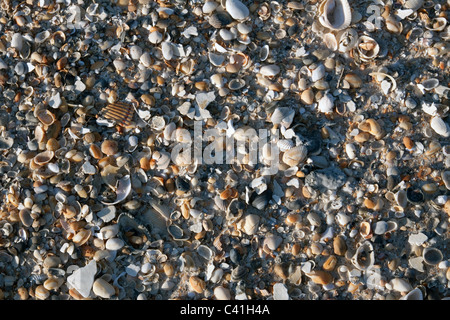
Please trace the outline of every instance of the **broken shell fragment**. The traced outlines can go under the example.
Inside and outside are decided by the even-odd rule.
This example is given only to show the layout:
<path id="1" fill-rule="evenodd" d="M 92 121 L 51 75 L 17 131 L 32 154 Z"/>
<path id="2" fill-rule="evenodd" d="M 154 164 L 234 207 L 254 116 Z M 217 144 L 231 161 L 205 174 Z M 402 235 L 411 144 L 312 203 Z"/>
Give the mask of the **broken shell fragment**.
<path id="1" fill-rule="evenodd" d="M 354 255 L 351 259 L 352 264 L 360 270 L 364 271 L 369 270 L 373 267 L 375 260 L 375 254 L 374 249 L 372 245 L 369 241 L 365 241 L 364 243 L 359 246 Z"/>
<path id="2" fill-rule="evenodd" d="M 352 14 L 350 6 L 347 0 L 325 0 L 320 4 L 318 9 L 320 14 L 319 19 L 320 23 L 325 27 L 334 30 L 340 30 L 345 29 L 350 26 L 352 18 Z"/>

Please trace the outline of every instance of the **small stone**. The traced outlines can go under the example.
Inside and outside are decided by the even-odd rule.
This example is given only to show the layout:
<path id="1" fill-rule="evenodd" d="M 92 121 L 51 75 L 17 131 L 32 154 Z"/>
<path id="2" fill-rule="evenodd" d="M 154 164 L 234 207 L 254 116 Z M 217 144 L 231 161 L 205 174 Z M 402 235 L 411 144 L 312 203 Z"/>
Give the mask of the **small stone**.
<path id="1" fill-rule="evenodd" d="M 424 234 L 420 232 L 421 233 L 415 234 L 413 234 L 409 236 L 408 241 L 411 245 L 421 246 L 422 244 L 428 240 L 428 237 Z"/>
<path id="2" fill-rule="evenodd" d="M 133 60 L 139 60 L 142 55 L 143 51 L 141 47 L 136 45 L 135 45 L 130 48 L 130 55 Z"/>

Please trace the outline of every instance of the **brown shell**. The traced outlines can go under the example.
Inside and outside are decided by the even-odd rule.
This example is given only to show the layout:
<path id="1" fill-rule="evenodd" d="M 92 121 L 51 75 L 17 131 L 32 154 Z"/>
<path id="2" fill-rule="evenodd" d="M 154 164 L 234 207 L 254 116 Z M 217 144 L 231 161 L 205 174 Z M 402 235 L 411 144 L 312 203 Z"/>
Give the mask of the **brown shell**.
<path id="1" fill-rule="evenodd" d="M 119 126 L 127 126 L 131 125 L 131 123 L 134 113 L 134 108 L 131 104 L 127 104 L 122 102 L 115 102 L 117 103 L 108 104 L 103 110 L 103 116 L 108 119 L 115 120 Z"/>

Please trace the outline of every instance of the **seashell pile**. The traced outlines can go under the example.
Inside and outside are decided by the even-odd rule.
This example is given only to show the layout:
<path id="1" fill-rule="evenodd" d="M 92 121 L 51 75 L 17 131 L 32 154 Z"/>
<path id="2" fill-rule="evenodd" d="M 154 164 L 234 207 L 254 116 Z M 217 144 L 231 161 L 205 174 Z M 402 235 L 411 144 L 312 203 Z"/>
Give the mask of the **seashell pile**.
<path id="1" fill-rule="evenodd" d="M 449 300 L 450 151 L 449 1 L 400 0 L 390 1 L 323 0 L 319 1 L 179 0 L 3 1 L 0 12 L 0 261 L 0 299 L 11 300 L 354 300 Z"/>

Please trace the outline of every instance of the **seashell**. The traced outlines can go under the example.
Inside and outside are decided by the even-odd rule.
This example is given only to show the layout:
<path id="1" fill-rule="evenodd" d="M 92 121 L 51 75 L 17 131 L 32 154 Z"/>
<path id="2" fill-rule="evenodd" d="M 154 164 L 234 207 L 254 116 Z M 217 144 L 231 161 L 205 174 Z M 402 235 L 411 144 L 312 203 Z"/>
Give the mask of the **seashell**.
<path id="1" fill-rule="evenodd" d="M 334 30 L 340 30 L 348 28 L 350 26 L 352 18 L 352 14 L 350 6 L 347 0 L 325 0 L 319 5 L 318 10 L 320 15 L 319 18 L 319 22 L 325 27 Z"/>
<path id="2" fill-rule="evenodd" d="M 33 159 L 34 163 L 40 166 L 44 165 L 50 162 L 53 158 L 55 154 L 55 152 L 51 151 L 45 151 L 36 155 Z"/>
<path id="3" fill-rule="evenodd" d="M 390 281 L 391 287 L 392 285 L 393 290 L 401 292 L 408 292 L 412 290 L 412 286 L 405 280 L 401 278 L 395 278 Z"/>
<path id="4" fill-rule="evenodd" d="M 100 297 L 105 299 L 109 299 L 113 296 L 115 295 L 115 289 L 113 285 L 112 285 L 102 278 L 97 278 L 94 282 L 92 286 L 92 290 L 94 294 Z"/>
<path id="5" fill-rule="evenodd" d="M 390 32 L 397 34 L 398 34 L 402 33 L 403 29 L 403 25 L 402 22 L 397 20 L 393 15 L 389 15 L 385 20 L 386 25 L 386 29 Z"/>
<path id="6" fill-rule="evenodd" d="M 370 118 L 366 120 L 365 120 L 358 125 L 358 129 L 359 129 L 365 132 L 369 132 L 370 134 L 374 135 L 377 140 L 381 139 L 384 135 L 384 132 L 382 128 L 379 124 L 375 119 Z"/>
<path id="7" fill-rule="evenodd" d="M 419 204 L 423 202 L 424 201 L 424 197 L 423 193 L 420 189 L 412 188 L 414 187 L 410 187 L 406 189 L 406 194 L 407 200 L 413 204 Z"/>
<path id="8" fill-rule="evenodd" d="M 129 175 L 127 175 L 123 177 L 118 181 L 118 186 L 116 190 L 116 199 L 115 201 L 110 203 L 108 202 L 101 201 L 103 204 L 108 205 L 113 205 L 117 204 L 121 202 L 127 198 L 131 191 L 131 180 Z"/>
<path id="9" fill-rule="evenodd" d="M 287 152 L 285 151 L 289 150 L 295 146 L 294 142 L 292 140 L 282 139 L 278 141 L 277 144 L 278 147 L 281 152 Z"/>
<path id="10" fill-rule="evenodd" d="M 443 171 L 441 174 L 442 181 L 443 181 L 445 186 L 449 191 L 450 189 L 450 171 Z"/>
<path id="11" fill-rule="evenodd" d="M 238 90 L 244 87 L 246 83 L 245 84 L 245 80 L 241 79 L 232 79 L 228 84 L 228 86 L 230 90 Z"/>
<path id="12" fill-rule="evenodd" d="M 37 286 L 34 292 L 35 292 L 35 297 L 40 300 L 46 300 L 50 295 L 49 289 L 48 291 L 43 285 L 38 285 L 40 286 Z"/>
<path id="13" fill-rule="evenodd" d="M 314 83 L 315 82 L 323 78 L 326 74 L 325 70 L 325 66 L 323 64 L 319 64 L 313 71 L 312 69 L 311 75 L 311 79 Z"/>
<path id="14" fill-rule="evenodd" d="M 219 4 L 215 1 L 206 1 L 203 6 L 202 9 L 203 13 L 208 14 L 212 13 L 218 6 Z"/>
<path id="15" fill-rule="evenodd" d="M 221 55 L 211 52 L 209 52 L 208 55 L 209 60 L 211 64 L 217 67 L 218 67 L 222 66 L 225 60 L 225 56 Z"/>
<path id="16" fill-rule="evenodd" d="M 174 53 L 173 46 L 170 42 L 164 41 L 161 44 L 161 48 L 163 56 L 164 59 L 169 61 L 174 57 Z"/>
<path id="17" fill-rule="evenodd" d="M 435 88 L 439 85 L 439 80 L 435 78 L 432 78 L 424 80 L 421 84 L 425 90 L 429 91 Z"/>
<path id="18" fill-rule="evenodd" d="M 167 231 L 171 237 L 175 240 L 186 240 L 190 238 L 186 236 L 182 228 L 176 225 L 172 224 L 167 227 Z"/>
<path id="19" fill-rule="evenodd" d="M 209 24 L 215 28 L 217 29 L 226 27 L 228 25 L 233 22 L 233 18 L 232 17 L 228 12 L 224 11 L 217 11 L 211 15 L 208 20 Z"/>
<path id="20" fill-rule="evenodd" d="M 207 261 L 209 261 L 214 257 L 214 253 L 213 250 L 208 247 L 204 245 L 200 245 L 197 249 L 197 253 L 203 258 Z"/>
<path id="21" fill-rule="evenodd" d="M 407 204 L 407 194 L 405 190 L 404 189 L 400 189 L 395 195 L 395 199 L 398 205 L 403 208 L 406 208 Z"/>
<path id="22" fill-rule="evenodd" d="M 322 39 L 324 43 L 327 48 L 333 51 L 336 51 L 338 48 L 338 43 L 336 37 L 333 33 L 327 33 L 323 35 Z"/>
<path id="23" fill-rule="evenodd" d="M 261 67 L 259 71 L 260 74 L 266 77 L 272 77 L 277 75 L 280 71 L 281 70 L 279 66 L 272 64 L 270 65 L 266 65 Z"/>
<path id="24" fill-rule="evenodd" d="M 361 222 L 360 229 L 359 231 L 362 237 L 366 239 L 370 238 L 372 235 L 372 231 L 370 223 L 366 221 L 362 221 L 364 222 Z"/>
<path id="25" fill-rule="evenodd" d="M 36 112 L 36 116 L 44 125 L 48 126 L 52 125 L 55 121 L 55 117 L 53 113 L 46 109 L 41 109 Z"/>
<path id="26" fill-rule="evenodd" d="M 47 30 L 40 32 L 36 34 L 35 39 L 34 38 L 35 43 L 40 44 L 42 43 L 49 38 L 51 34 L 49 34 L 51 33 Z"/>
<path id="27" fill-rule="evenodd" d="M 242 231 L 243 231 L 248 235 L 254 235 L 258 230 L 260 220 L 260 216 L 255 214 L 247 214 L 243 219 L 243 224 Z"/>
<path id="28" fill-rule="evenodd" d="M 361 78 L 357 75 L 354 73 L 349 73 L 345 75 L 344 80 L 348 82 L 352 88 L 359 88 L 362 86 L 363 82 Z"/>
<path id="29" fill-rule="evenodd" d="M 266 248 L 271 251 L 274 251 L 279 247 L 283 240 L 284 239 L 279 236 L 271 234 L 270 234 L 266 236 L 263 243 L 263 248 Z"/>
<path id="30" fill-rule="evenodd" d="M 20 63 L 17 63 L 14 69 L 15 73 L 20 76 L 25 74 L 28 73 L 28 68 L 27 64 L 23 62 L 18 62 Z"/>
<path id="31" fill-rule="evenodd" d="M 357 31 L 355 29 L 349 28 L 350 29 L 346 29 L 339 32 L 336 37 L 338 41 L 338 51 L 342 52 L 344 53 L 349 51 L 356 46 L 357 43 L 359 38 Z"/>
<path id="32" fill-rule="evenodd" d="M 150 240 L 151 238 L 150 234 L 147 228 L 133 217 L 129 213 L 124 212 L 119 215 L 117 222 L 118 228 L 117 233 L 118 231 L 118 237 L 124 241 L 124 245 L 134 250 L 138 250 L 141 249 L 131 242 L 127 235 L 130 234 L 140 237 L 146 236 L 145 237 Z M 106 232 L 104 236 L 109 236 L 113 237 L 116 230 L 112 230 L 112 232 Z"/>
<path id="33" fill-rule="evenodd" d="M 323 265 L 323 269 L 330 272 L 334 270 L 337 264 L 337 260 L 336 256 L 332 255 L 330 255 L 324 263 Z"/>
<path id="34" fill-rule="evenodd" d="M 355 159 L 357 155 L 356 153 L 356 149 L 355 145 L 351 143 L 347 143 L 345 148 L 347 155 L 349 158 L 350 159 Z"/>
<path id="35" fill-rule="evenodd" d="M 347 246 L 344 239 L 340 236 L 336 236 L 334 239 L 333 244 L 334 251 L 336 255 L 343 256 L 344 256 L 347 250 Z"/>
<path id="36" fill-rule="evenodd" d="M 248 269 L 240 265 L 238 266 L 232 270 L 231 275 L 231 281 L 237 282 L 238 281 L 242 279 L 244 279 L 248 272 Z"/>
<path id="37" fill-rule="evenodd" d="M 259 53 L 259 58 L 261 62 L 265 61 L 268 57 L 269 56 L 270 50 L 269 46 L 267 44 L 263 46 L 262 46 Z"/>
<path id="38" fill-rule="evenodd" d="M 400 298 L 399 300 L 424 300 L 424 298 L 422 290 L 419 289 L 421 288 L 415 288 L 406 295 Z"/>
<path id="39" fill-rule="evenodd" d="M 441 117 L 437 116 L 433 117 L 430 123 L 432 129 L 438 134 L 444 137 L 450 137 L 450 127 Z"/>
<path id="40" fill-rule="evenodd" d="M 85 229 L 80 229 L 82 230 L 78 231 L 72 239 L 73 242 L 79 246 L 81 246 L 87 242 L 91 236 L 91 230 Z"/>
<path id="41" fill-rule="evenodd" d="M 356 46 L 357 49 L 359 53 L 360 57 L 361 60 L 367 62 L 374 59 L 378 56 L 380 49 L 379 45 L 373 38 L 366 36 L 361 36 L 358 40 Z"/>
<path id="42" fill-rule="evenodd" d="M 314 101 L 314 93 L 312 88 L 305 89 L 302 93 L 300 98 L 303 103 L 307 105 L 311 105 Z"/>
<path id="43" fill-rule="evenodd" d="M 354 255 L 351 259 L 352 264 L 360 270 L 365 271 L 369 270 L 373 267 L 375 259 L 375 255 L 374 250 L 372 245 L 369 241 L 365 241 L 356 251 Z"/>
<path id="44" fill-rule="evenodd" d="M 441 251 L 439 249 L 431 247 L 428 247 L 424 249 L 422 255 L 425 262 L 430 265 L 436 265 L 440 263 L 443 259 L 443 255 Z"/>
<path id="45" fill-rule="evenodd" d="M 404 7 L 408 9 L 412 9 L 410 10 L 416 11 L 424 4 L 425 0 L 407 0 L 403 3 L 403 7 Z"/>
<path id="46" fill-rule="evenodd" d="M 270 121 L 275 125 L 282 124 L 285 128 L 289 128 L 292 122 L 295 115 L 295 110 L 291 108 L 287 107 L 279 107 L 275 109 L 270 118 Z"/>
<path id="47" fill-rule="evenodd" d="M 225 4 L 225 8 L 232 18 L 236 20 L 241 20 L 246 19 L 249 15 L 249 10 L 245 4 L 238 0 L 226 0 Z"/>
<path id="48" fill-rule="evenodd" d="M 334 106 L 334 98 L 331 94 L 327 93 L 318 101 L 318 110 L 321 112 L 325 113 L 329 113 L 333 112 Z"/>
<path id="49" fill-rule="evenodd" d="M 306 274 L 314 283 L 324 285 L 330 284 L 333 280 L 333 276 L 329 272 L 320 270 L 315 270 Z"/>
<path id="50" fill-rule="evenodd" d="M 131 125 L 131 123 L 134 113 L 134 109 L 132 105 L 120 102 L 116 102 L 118 103 L 109 104 L 102 110 L 103 114 L 106 119 L 115 120 L 119 126 L 127 126 Z"/>
<path id="51" fill-rule="evenodd" d="M 425 28 L 432 31 L 436 31 L 438 32 L 444 30 L 447 24 L 447 19 L 444 17 L 434 17 L 430 22 L 425 24 Z"/>
<path id="52" fill-rule="evenodd" d="M 189 283 L 192 289 L 196 292 L 202 294 L 206 287 L 206 283 L 203 280 L 196 276 L 191 276 L 189 279 Z"/>
<path id="53" fill-rule="evenodd" d="M 300 145 L 285 151 L 282 157 L 282 161 L 290 167 L 297 166 L 297 165 L 305 160 L 307 155 L 307 149 L 304 145 Z"/>
<path id="54" fill-rule="evenodd" d="M 231 294 L 229 289 L 223 287 L 223 286 L 219 286 L 215 288 L 213 292 L 216 299 L 219 300 L 231 300 Z"/>

